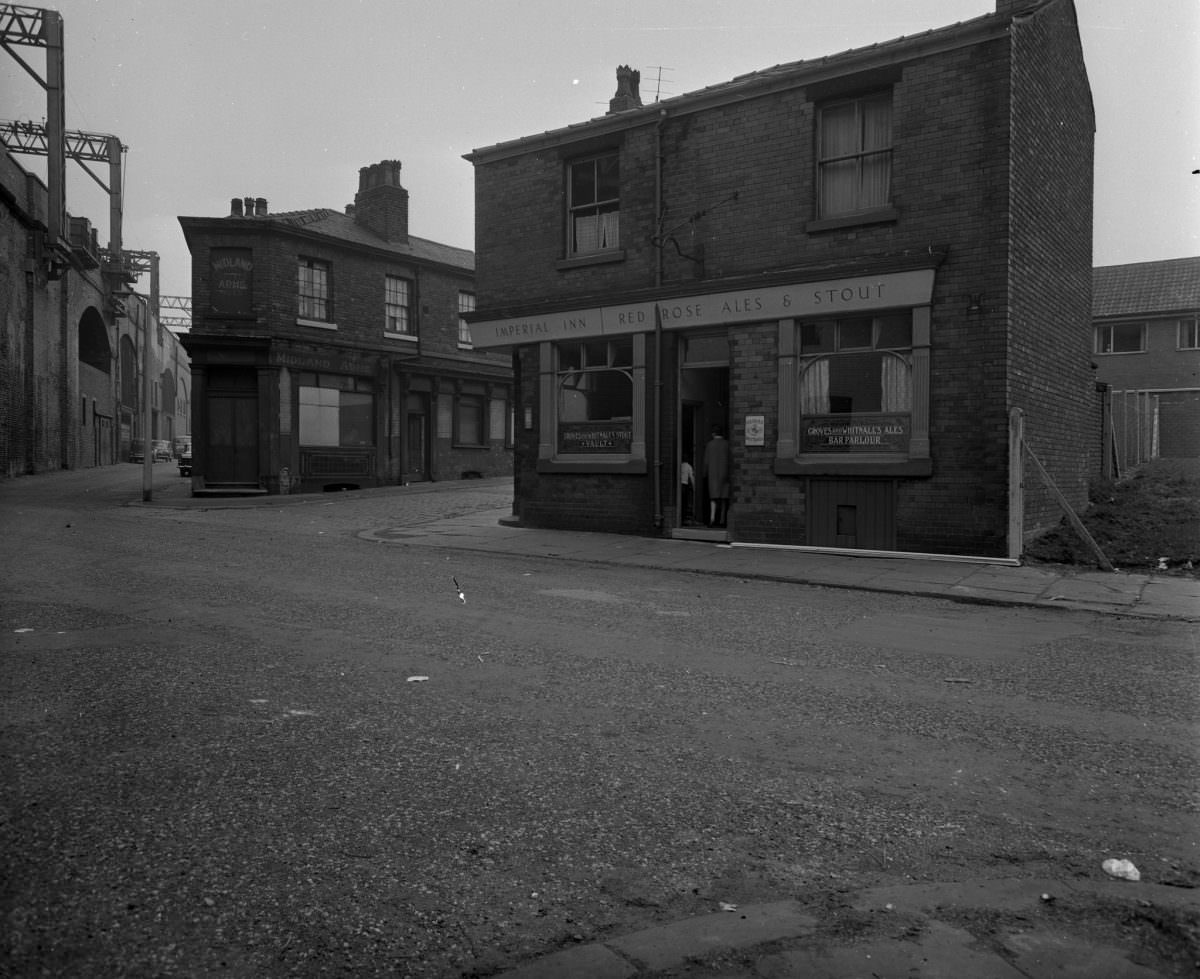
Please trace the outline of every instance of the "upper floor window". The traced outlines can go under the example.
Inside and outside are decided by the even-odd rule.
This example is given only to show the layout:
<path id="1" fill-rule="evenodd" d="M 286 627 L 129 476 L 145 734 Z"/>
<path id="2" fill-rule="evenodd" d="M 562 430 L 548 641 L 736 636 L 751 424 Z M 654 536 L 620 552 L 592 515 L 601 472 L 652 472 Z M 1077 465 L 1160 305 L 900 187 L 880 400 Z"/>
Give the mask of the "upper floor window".
<path id="1" fill-rule="evenodd" d="M 388 275 L 385 279 L 385 334 L 415 335 L 411 312 L 411 302 L 412 292 L 410 279 Z"/>
<path id="2" fill-rule="evenodd" d="M 1115 323 L 1096 326 L 1096 354 L 1108 354 L 1142 352 L 1146 351 L 1146 342 L 1145 323 Z"/>
<path id="3" fill-rule="evenodd" d="M 587 255 L 620 248 L 619 158 L 616 150 L 568 163 L 568 253 L 570 257 Z"/>
<path id="4" fill-rule="evenodd" d="M 1183 349 L 1200 349 L 1200 321 L 1196 318 L 1180 320 L 1178 324 L 1178 348 Z"/>
<path id="5" fill-rule="evenodd" d="M 331 263 L 315 259 L 301 258 L 299 262 L 298 279 L 299 317 L 303 319 L 326 321 L 332 320 L 332 308 L 330 288 L 331 282 Z"/>
<path id="6" fill-rule="evenodd" d="M 892 93 L 888 91 L 856 98 L 836 101 L 823 106 L 818 113 L 818 184 L 819 218 L 828 218 L 865 212 L 889 206 L 891 201 L 892 137 Z"/>
<path id="7" fill-rule="evenodd" d="M 458 296 L 458 310 L 459 316 L 458 325 L 458 346 L 463 347 L 470 347 L 473 343 L 469 325 L 465 317 L 467 313 L 473 312 L 476 308 L 474 293 L 459 291 Z"/>

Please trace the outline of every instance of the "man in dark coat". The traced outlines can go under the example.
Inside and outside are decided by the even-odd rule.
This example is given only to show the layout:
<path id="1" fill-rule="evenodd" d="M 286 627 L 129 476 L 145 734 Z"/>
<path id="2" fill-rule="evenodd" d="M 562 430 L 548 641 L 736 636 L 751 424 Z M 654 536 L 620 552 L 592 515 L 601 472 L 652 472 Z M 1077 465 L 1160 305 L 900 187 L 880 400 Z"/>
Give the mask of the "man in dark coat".
<path id="1" fill-rule="evenodd" d="M 705 447 L 703 463 L 703 475 L 710 502 L 710 516 L 709 525 L 715 527 L 726 527 L 730 493 L 730 479 L 731 457 L 730 445 L 724 438 L 719 426 L 713 426 L 712 437 Z"/>

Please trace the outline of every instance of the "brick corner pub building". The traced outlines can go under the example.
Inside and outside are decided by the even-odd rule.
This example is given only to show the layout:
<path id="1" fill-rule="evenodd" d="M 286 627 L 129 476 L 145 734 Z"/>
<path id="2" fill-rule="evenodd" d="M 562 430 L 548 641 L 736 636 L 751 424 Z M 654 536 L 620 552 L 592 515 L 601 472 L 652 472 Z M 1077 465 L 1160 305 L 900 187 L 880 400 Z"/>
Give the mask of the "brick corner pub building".
<path id="1" fill-rule="evenodd" d="M 1094 113 L 1072 0 L 999 0 L 995 12 L 955 25 L 823 58 L 785 64 L 661 102 L 642 105 L 637 72 L 621 66 L 609 113 L 588 122 L 475 150 L 478 311 L 469 319 L 475 347 L 516 349 L 515 512 L 524 525 L 796 546 L 947 554 L 1014 560 L 1030 534 L 1061 519 L 1052 488 L 1021 476 L 1027 446 L 1071 505 L 1082 506 L 1101 459 L 1101 400 L 1092 363 L 1090 312 Z M 701 461 L 713 426 L 727 434 L 732 452 L 730 505 L 726 525 L 711 528 Z M 684 461 L 697 471 L 694 494 L 681 481 Z"/>
<path id="2" fill-rule="evenodd" d="M 193 329 L 182 338 L 191 358 L 193 378 L 193 494 L 286 493 L 511 473 L 511 357 L 501 352 L 473 349 L 464 315 L 475 307 L 473 253 L 408 234 L 408 191 L 400 185 L 400 162 L 386 161 L 361 169 L 358 194 L 344 212 L 325 208 L 270 214 L 264 198 L 233 199 L 228 217 L 179 217 L 192 258 Z"/>

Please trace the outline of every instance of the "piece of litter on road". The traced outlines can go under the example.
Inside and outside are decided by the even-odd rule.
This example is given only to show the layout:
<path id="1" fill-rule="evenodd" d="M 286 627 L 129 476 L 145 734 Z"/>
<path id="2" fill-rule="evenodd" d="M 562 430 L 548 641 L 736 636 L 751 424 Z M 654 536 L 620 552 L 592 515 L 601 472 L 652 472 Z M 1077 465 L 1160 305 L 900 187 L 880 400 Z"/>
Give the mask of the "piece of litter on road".
<path id="1" fill-rule="evenodd" d="M 948 677 L 944 678 L 944 682 L 951 683 L 969 684 L 975 682 L 968 678 Z"/>
<path id="2" fill-rule="evenodd" d="M 406 681 L 410 683 L 417 682 L 422 682 L 427 681 L 430 677 L 423 675 L 415 675 L 413 676 L 409 676 Z"/>
<path id="3" fill-rule="evenodd" d="M 1102 869 L 1110 876 L 1131 881 L 1140 881 L 1140 873 L 1134 864 L 1130 860 L 1109 858 L 1103 862 Z"/>
<path id="4" fill-rule="evenodd" d="M 27 633 L 35 631 L 33 628 L 23 627 L 25 628 L 19 628 L 14 630 L 15 633 Z"/>
<path id="5" fill-rule="evenodd" d="M 719 902 L 719 909 L 726 912 L 736 912 L 737 908 L 736 904 L 725 902 Z"/>
<path id="6" fill-rule="evenodd" d="M 459 600 L 464 604 L 466 603 L 465 595 L 455 577 L 452 577 L 452 580 L 457 591 Z"/>

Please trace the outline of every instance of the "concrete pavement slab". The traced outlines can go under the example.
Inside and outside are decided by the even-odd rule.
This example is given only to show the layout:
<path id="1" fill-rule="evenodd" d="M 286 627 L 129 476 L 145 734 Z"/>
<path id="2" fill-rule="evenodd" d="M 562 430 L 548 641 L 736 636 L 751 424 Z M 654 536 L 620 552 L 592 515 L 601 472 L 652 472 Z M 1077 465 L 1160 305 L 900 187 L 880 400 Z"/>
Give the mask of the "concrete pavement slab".
<path id="1" fill-rule="evenodd" d="M 638 970 L 617 954 L 600 944 L 590 944 L 572 948 L 546 956 L 504 973 L 498 979 L 573 979 L 629 979 L 637 974 Z"/>
<path id="2" fill-rule="evenodd" d="M 900 941 L 883 941 L 826 950 L 802 949 L 765 956 L 756 963 L 756 971 L 766 979 L 847 979 L 860 976 L 875 979 L 1018 979 L 1030 979 L 1030 974 L 1015 969 L 995 953 L 975 947 L 975 939 L 969 933 L 938 922 L 929 922 L 916 938 Z M 1107 974 L 1094 972 L 1093 977 Z"/>
<path id="3" fill-rule="evenodd" d="M 742 949 L 781 939 L 810 935 L 816 930 L 816 920 L 803 912 L 800 903 L 786 901 L 768 904 L 748 905 L 731 912 L 723 911 L 691 918 L 640 932 L 607 942 L 608 946 L 635 960 L 651 971 L 660 971 L 684 963 L 688 958 L 728 949 Z"/>
<path id="4" fill-rule="evenodd" d="M 1025 878 L 1016 879 L 1001 878 L 956 882 L 916 883 L 875 888 L 862 892 L 851 905 L 857 910 L 872 911 L 887 910 L 912 913 L 931 913 L 942 907 L 986 908 L 1009 911 L 1017 911 L 1039 906 L 1043 894 L 1055 895 L 1062 892 L 1062 885 L 1053 879 Z"/>
<path id="5" fill-rule="evenodd" d="M 1100 946 L 1076 938 L 1039 931 L 1013 934 L 1004 939 L 1004 947 L 1013 954 L 1013 962 L 1020 975 L 1041 979 L 1048 977 L 1063 979 L 1161 979 L 1161 973 L 1130 961 L 1121 950 Z"/>

